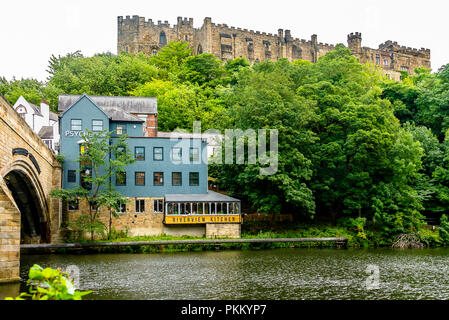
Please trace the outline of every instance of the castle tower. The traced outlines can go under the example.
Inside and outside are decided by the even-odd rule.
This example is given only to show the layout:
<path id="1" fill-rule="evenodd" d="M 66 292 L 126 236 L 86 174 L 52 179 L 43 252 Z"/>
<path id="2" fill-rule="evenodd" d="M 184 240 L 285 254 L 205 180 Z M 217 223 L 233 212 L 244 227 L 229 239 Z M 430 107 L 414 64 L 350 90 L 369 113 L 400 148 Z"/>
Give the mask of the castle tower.
<path id="1" fill-rule="evenodd" d="M 356 55 L 360 54 L 361 50 L 362 36 L 360 32 L 356 32 L 354 33 L 350 33 L 347 37 L 348 46 L 351 51 Z"/>

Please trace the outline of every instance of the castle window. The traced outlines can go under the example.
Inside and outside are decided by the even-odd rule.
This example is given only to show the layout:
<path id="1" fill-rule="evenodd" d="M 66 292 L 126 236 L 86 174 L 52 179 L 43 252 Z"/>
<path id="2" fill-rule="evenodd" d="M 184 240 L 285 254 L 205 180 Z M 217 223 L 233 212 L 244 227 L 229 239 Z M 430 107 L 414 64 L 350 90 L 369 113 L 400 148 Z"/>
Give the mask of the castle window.
<path id="1" fill-rule="evenodd" d="M 167 40 L 165 32 L 162 31 L 159 36 L 159 42 L 162 46 L 163 45 L 167 44 Z"/>
<path id="2" fill-rule="evenodd" d="M 376 64 L 379 65 L 380 63 L 380 56 L 378 55 L 376 55 Z"/>
<path id="3" fill-rule="evenodd" d="M 197 52 L 198 54 L 202 54 L 203 52 L 203 50 L 201 44 L 199 44 L 198 47 Z"/>
<path id="4" fill-rule="evenodd" d="M 401 71 L 408 71 L 408 67 L 406 66 L 401 66 Z"/>
<path id="5" fill-rule="evenodd" d="M 188 35 L 185 35 L 185 41 L 188 41 Z"/>
<path id="6" fill-rule="evenodd" d="M 301 48 L 296 46 L 297 45 L 293 45 L 292 48 L 292 58 L 293 60 L 297 60 L 302 58 L 302 50 Z"/>
<path id="7" fill-rule="evenodd" d="M 385 59 L 384 61 L 384 65 L 388 66 L 389 63 L 388 60 Z"/>

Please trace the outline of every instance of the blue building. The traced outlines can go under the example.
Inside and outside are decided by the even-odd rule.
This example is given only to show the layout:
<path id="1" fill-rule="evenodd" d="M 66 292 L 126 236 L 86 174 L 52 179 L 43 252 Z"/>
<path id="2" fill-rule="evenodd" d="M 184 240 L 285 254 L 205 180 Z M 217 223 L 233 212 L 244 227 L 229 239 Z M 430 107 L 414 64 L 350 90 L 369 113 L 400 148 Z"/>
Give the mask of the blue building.
<path id="1" fill-rule="evenodd" d="M 80 170 L 80 163 L 75 160 L 80 156 L 82 142 L 81 133 L 88 129 L 95 132 L 106 130 L 112 132 L 112 141 L 123 134 L 128 134 L 127 145 L 134 154 L 136 161 L 127 167 L 121 179 L 112 178 L 114 187 L 130 200 L 130 204 L 122 206 L 120 211 L 121 217 L 115 222 L 117 229 L 126 228 L 134 235 L 161 234 L 185 234 L 215 236 L 240 236 L 240 201 L 231 197 L 208 190 L 207 151 L 207 139 L 197 138 L 174 138 L 157 136 L 157 103 L 156 98 L 61 95 L 59 99 L 60 123 L 60 153 L 64 156 L 62 186 L 65 190 L 81 185 L 82 176 Z M 76 213 L 82 209 L 82 205 L 71 203 L 67 209 Z"/>

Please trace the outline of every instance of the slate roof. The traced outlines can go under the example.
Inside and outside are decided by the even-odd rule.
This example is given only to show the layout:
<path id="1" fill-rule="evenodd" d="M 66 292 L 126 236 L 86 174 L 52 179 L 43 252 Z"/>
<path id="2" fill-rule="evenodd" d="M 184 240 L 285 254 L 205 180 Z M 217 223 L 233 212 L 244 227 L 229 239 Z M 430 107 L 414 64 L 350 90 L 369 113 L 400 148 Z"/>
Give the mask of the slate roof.
<path id="1" fill-rule="evenodd" d="M 99 107 L 103 109 L 105 107 L 116 107 L 128 113 L 141 114 L 157 114 L 157 99 L 149 97 L 132 97 L 120 96 L 122 97 L 114 96 L 87 96 Z M 80 95 L 60 95 L 59 97 L 58 110 L 62 112 L 69 108 L 72 105 L 82 96 Z"/>
<path id="2" fill-rule="evenodd" d="M 101 108 L 108 116 L 111 120 L 116 121 L 139 122 L 143 122 L 145 121 L 141 119 L 120 109 L 117 107 L 101 107 Z"/>
<path id="3" fill-rule="evenodd" d="M 35 115 L 43 117 L 42 113 L 41 112 L 39 107 L 33 104 L 28 102 L 28 103 L 33 110 Z M 24 106 L 20 104 L 19 106 L 25 107 Z"/>
<path id="4" fill-rule="evenodd" d="M 51 126 L 43 126 L 40 130 L 38 134 L 41 139 L 53 139 L 53 127 Z"/>
<path id="5" fill-rule="evenodd" d="M 240 200 L 231 197 L 220 193 L 215 192 L 209 189 L 207 194 L 165 194 L 165 202 L 240 202 Z"/>
<path id="6" fill-rule="evenodd" d="M 53 121 L 56 121 L 57 123 L 58 119 L 58 115 L 55 113 L 50 111 L 49 114 L 49 119 Z"/>

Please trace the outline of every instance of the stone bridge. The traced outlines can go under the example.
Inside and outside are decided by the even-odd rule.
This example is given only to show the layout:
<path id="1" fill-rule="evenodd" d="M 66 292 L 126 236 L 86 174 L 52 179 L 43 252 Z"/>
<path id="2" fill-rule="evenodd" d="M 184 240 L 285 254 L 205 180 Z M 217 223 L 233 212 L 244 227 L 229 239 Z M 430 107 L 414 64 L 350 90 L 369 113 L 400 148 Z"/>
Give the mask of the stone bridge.
<path id="1" fill-rule="evenodd" d="M 13 109 L 11 105 L 0 95 L 0 282 L 10 282 L 19 280 L 20 249 L 20 243 L 43 243 L 58 242 L 61 217 L 61 206 L 59 200 L 50 198 L 49 194 L 52 189 L 61 187 L 61 166 L 51 151 L 39 137 Z"/>

